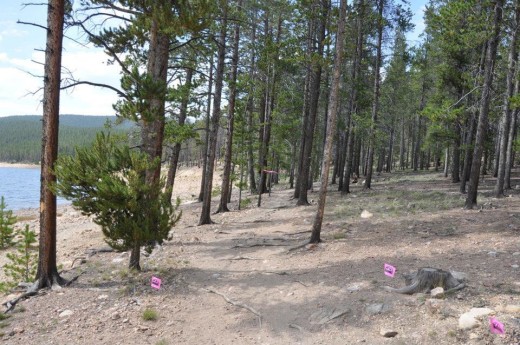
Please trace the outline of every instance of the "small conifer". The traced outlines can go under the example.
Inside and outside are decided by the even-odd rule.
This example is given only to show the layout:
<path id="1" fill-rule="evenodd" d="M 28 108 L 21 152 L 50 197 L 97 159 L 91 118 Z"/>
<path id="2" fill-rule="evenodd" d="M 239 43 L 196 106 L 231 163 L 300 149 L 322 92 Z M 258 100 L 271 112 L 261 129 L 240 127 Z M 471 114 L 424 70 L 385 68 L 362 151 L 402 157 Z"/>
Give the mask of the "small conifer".
<path id="1" fill-rule="evenodd" d="M 13 245 L 14 229 L 13 225 L 16 223 L 17 219 L 13 215 L 12 211 L 7 209 L 7 205 L 3 196 L 1 196 L 0 199 L 0 249 L 4 249 L 12 245 Z"/>

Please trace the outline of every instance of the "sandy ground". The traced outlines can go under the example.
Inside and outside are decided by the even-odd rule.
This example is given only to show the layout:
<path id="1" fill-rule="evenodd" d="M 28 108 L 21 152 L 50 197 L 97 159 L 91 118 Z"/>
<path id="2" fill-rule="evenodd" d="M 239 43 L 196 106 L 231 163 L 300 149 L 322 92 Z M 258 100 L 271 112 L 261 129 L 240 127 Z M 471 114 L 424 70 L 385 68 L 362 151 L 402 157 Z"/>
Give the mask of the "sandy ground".
<path id="1" fill-rule="evenodd" d="M 200 169 L 193 168 L 180 170 L 175 193 L 182 198 L 182 219 L 172 231 L 173 239 L 142 259 L 143 272 L 128 272 L 128 253 L 94 252 L 105 247 L 100 229 L 93 222 L 68 206 L 60 208 L 58 220 L 58 259 L 65 278 L 80 277 L 70 287 L 46 291 L 19 304 L 9 318 L 0 324 L 0 340 L 9 344 L 244 344 L 520 344 L 520 196 L 515 189 L 510 197 L 498 199 L 491 198 L 493 179 L 486 179 L 481 186 L 480 207 L 475 210 L 462 210 L 464 199 L 457 187 L 437 173 L 406 174 L 398 173 L 377 178 L 371 191 L 365 192 L 357 185 L 347 197 L 330 191 L 320 244 L 292 250 L 309 239 L 316 206 L 296 207 L 290 190 L 279 184 L 270 196 L 264 195 L 262 207 L 257 208 L 255 196 L 245 195 L 252 201 L 248 207 L 238 212 L 236 202 L 230 205 L 234 212 L 212 215 L 215 225 L 197 226 L 201 205 L 195 201 L 200 181 Z M 467 287 L 442 299 L 432 299 L 426 294 L 400 295 L 381 290 L 382 285 L 401 287 L 404 283 L 398 276 L 421 267 L 434 267 L 465 273 Z M 473 308 L 489 308 L 489 315 L 478 317 L 472 329 L 459 329 L 459 317 Z M 488 316 L 495 316 L 505 327 L 505 336 L 491 334 L 488 323 Z M 38 224 L 36 211 L 27 210 L 20 213 L 20 226 L 26 223 L 35 228 Z M 383 263 L 390 263 L 397 268 L 396 279 L 383 275 Z M 160 290 L 149 287 L 152 275 L 162 280 Z M 155 320 L 145 320 L 145 312 L 157 314 Z M 395 332 L 395 337 L 384 337 L 386 331 Z M 318 199 L 313 191 L 309 199 Z"/>
<path id="2" fill-rule="evenodd" d="M 11 168 L 38 168 L 41 166 L 39 165 L 34 164 L 18 163 L 14 163 L 0 162 L 0 168 L 10 167 Z"/>

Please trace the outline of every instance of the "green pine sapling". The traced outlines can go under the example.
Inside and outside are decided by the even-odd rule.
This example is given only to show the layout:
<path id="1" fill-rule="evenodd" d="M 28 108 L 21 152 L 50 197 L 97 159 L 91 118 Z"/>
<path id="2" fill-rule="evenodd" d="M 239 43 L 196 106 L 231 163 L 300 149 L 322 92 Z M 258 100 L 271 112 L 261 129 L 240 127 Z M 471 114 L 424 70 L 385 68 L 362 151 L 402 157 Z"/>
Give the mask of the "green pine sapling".
<path id="1" fill-rule="evenodd" d="M 7 206 L 2 195 L 0 198 L 0 249 L 4 249 L 12 245 L 13 245 L 14 229 L 13 225 L 15 224 L 17 220 L 15 216 L 13 216 L 13 212 L 11 210 L 7 210 Z"/>
<path id="2" fill-rule="evenodd" d="M 0 291 L 6 292 L 21 283 L 33 282 L 35 278 L 37 266 L 37 244 L 36 235 L 34 231 L 30 230 L 29 225 L 25 225 L 24 230 L 18 230 L 17 233 L 18 240 L 16 244 L 16 251 L 7 254 L 7 258 L 11 261 L 3 266 L 5 274 L 11 280 L 0 284 Z"/>

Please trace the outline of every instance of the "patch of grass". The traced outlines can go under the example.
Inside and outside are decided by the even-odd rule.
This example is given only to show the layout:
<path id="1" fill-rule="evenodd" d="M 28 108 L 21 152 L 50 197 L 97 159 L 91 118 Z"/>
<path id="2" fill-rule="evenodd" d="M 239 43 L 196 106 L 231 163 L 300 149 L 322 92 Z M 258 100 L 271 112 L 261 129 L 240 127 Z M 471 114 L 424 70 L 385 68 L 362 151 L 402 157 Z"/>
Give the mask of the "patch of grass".
<path id="1" fill-rule="evenodd" d="M 0 313 L 0 321 L 2 321 L 7 319 L 11 316 L 10 315 L 2 313 Z"/>
<path id="2" fill-rule="evenodd" d="M 343 232 L 337 232 L 332 235 L 335 240 L 337 240 L 346 238 L 346 234 Z"/>
<path id="3" fill-rule="evenodd" d="M 0 322 L 0 329 L 7 328 L 5 327 L 9 326 L 9 323 L 5 322 Z"/>
<path id="4" fill-rule="evenodd" d="M 166 340 L 162 339 L 158 341 L 155 345 L 168 345 L 168 342 Z"/>
<path id="5" fill-rule="evenodd" d="M 252 202 L 253 201 L 249 198 L 245 198 L 240 201 L 240 206 L 241 208 L 245 208 L 249 206 Z"/>
<path id="6" fill-rule="evenodd" d="M 158 318 L 158 312 L 155 310 L 150 308 L 146 308 L 148 309 L 145 309 L 142 316 L 143 320 L 148 321 L 156 321 Z"/>
<path id="7" fill-rule="evenodd" d="M 451 337 L 455 337 L 457 336 L 457 332 L 454 330 L 449 330 L 447 333 L 448 336 Z"/>
<path id="8" fill-rule="evenodd" d="M 221 193 L 221 188 L 219 187 L 217 187 L 213 189 L 211 193 L 212 198 L 213 197 L 216 197 L 220 195 Z"/>

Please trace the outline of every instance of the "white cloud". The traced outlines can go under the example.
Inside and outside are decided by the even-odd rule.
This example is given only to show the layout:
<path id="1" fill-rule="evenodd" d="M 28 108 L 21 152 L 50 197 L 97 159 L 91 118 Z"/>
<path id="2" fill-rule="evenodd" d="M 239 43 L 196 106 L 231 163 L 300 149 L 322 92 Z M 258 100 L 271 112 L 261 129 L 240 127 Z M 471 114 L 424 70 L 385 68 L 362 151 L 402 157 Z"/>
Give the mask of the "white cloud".
<path id="1" fill-rule="evenodd" d="M 32 114 L 42 114 L 40 102 L 42 95 L 41 91 L 32 96 L 27 94 L 36 91 L 42 87 L 42 79 L 29 74 L 39 76 L 43 75 L 43 66 L 33 61 L 44 62 L 43 52 L 35 51 L 30 58 L 11 58 L 8 53 L 0 52 L 0 95 L 0 116 Z M 119 87 L 119 67 L 106 64 L 107 57 L 102 51 L 97 49 L 78 48 L 73 50 L 64 50 L 62 58 L 62 65 L 71 72 L 76 80 L 89 81 Z M 68 114 L 103 115 L 115 114 L 112 105 L 118 99 L 115 91 L 86 85 L 79 85 L 74 88 L 62 91 L 60 103 L 60 112 Z M 62 79 L 69 76 L 62 74 Z"/>

